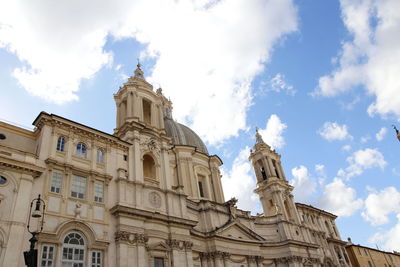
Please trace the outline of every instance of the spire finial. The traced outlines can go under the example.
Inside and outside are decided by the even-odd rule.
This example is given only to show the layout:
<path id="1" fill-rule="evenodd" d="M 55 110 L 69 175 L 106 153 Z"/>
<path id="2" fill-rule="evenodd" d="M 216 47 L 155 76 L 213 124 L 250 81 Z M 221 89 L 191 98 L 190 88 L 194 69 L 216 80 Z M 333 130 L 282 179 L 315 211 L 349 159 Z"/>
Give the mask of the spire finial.
<path id="1" fill-rule="evenodd" d="M 137 62 L 138 60 L 137 68 L 134 72 L 134 77 L 144 80 L 144 73 L 141 69 L 142 64 L 141 66 L 140 62 L 138 57 Z"/>
<path id="2" fill-rule="evenodd" d="M 260 130 L 258 129 L 260 128 L 256 127 L 256 135 L 255 133 L 256 139 L 256 144 L 260 143 L 264 143 L 263 139 L 262 138 L 262 137 L 258 131 Z"/>

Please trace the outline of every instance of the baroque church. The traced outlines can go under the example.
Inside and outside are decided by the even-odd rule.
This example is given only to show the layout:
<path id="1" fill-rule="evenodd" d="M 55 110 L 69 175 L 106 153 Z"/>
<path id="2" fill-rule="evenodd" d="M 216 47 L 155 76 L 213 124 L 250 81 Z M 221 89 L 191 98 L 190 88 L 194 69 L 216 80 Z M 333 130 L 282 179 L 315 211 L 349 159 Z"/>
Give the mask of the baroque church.
<path id="1" fill-rule="evenodd" d="M 281 164 L 281 156 L 267 144 L 257 132 L 254 146 L 249 155 L 257 180 L 253 191 L 258 194 L 264 213 L 254 216 L 248 211 L 237 209 L 236 198 L 225 200 L 219 168 L 223 162 L 218 156 L 209 154 L 206 146 L 196 133 L 189 128 L 175 121 L 172 116 L 172 103 L 163 94 L 161 89 L 153 90 L 153 86 L 146 81 L 139 64 L 134 73 L 114 96 L 117 109 L 115 130 L 113 134 L 106 133 L 53 114 L 41 112 L 33 122 L 35 129 L 31 131 L 0 121 L 0 267 L 25 267 L 23 251 L 29 250 L 29 240 L 31 236 L 27 230 L 30 202 L 40 194 L 45 204 L 43 231 L 37 236 L 38 266 L 46 267 L 251 267 L 350 266 L 349 259 L 335 223 L 336 215 L 309 205 L 294 202 L 292 191 L 293 187 L 288 182 Z"/>

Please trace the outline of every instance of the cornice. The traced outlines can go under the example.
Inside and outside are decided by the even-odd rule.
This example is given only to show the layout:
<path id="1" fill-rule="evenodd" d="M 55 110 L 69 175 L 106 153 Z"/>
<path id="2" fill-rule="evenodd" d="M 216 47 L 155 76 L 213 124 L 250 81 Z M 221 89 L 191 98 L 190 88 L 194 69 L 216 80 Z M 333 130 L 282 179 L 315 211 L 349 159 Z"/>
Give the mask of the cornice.
<path id="1" fill-rule="evenodd" d="M 29 163 L 19 161 L 12 159 L 7 158 L 0 156 L 0 166 L 4 168 L 15 170 L 19 172 L 25 173 L 31 175 L 35 178 L 39 177 L 45 170 L 44 168 L 36 166 L 36 165 Z"/>
<path id="2" fill-rule="evenodd" d="M 53 114 L 49 114 L 42 111 L 38 116 L 33 123 L 36 127 L 35 132 L 40 131 L 43 126 L 47 125 L 51 127 L 57 127 L 64 130 L 71 131 L 75 134 L 84 136 L 87 138 L 97 140 L 123 148 L 127 150 L 129 147 L 130 143 L 124 141 L 115 136 L 98 130 L 82 124 L 73 121 Z"/>
<path id="3" fill-rule="evenodd" d="M 111 179 L 114 178 L 110 175 L 103 173 L 98 172 L 94 170 L 89 170 L 77 167 L 71 164 L 60 162 L 52 158 L 49 158 L 45 160 L 45 163 L 50 167 L 55 167 L 53 166 L 61 167 L 61 168 L 69 170 L 83 173 L 89 176 L 95 176 L 103 178 L 107 181 L 113 180 Z"/>
<path id="4" fill-rule="evenodd" d="M 115 216 L 120 217 L 136 217 L 141 218 L 146 220 L 159 221 L 169 224 L 174 224 L 186 227 L 190 229 L 197 225 L 198 222 L 193 220 L 167 215 L 156 212 L 152 212 L 145 210 L 124 206 L 117 205 L 110 209 L 110 213 Z"/>

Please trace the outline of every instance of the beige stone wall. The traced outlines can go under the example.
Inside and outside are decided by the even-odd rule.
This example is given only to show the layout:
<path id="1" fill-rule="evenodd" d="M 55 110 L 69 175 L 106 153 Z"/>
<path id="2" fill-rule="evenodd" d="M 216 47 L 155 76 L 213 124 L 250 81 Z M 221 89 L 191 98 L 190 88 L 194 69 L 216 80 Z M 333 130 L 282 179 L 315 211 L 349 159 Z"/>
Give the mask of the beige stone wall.
<path id="1" fill-rule="evenodd" d="M 353 244 L 349 244 L 346 248 L 352 263 L 354 267 L 367 267 L 371 266 L 375 267 L 380 266 L 387 267 L 392 266 L 392 267 L 396 266 L 400 266 L 400 254 L 393 253 L 389 252 L 386 252 L 375 249 Z"/>

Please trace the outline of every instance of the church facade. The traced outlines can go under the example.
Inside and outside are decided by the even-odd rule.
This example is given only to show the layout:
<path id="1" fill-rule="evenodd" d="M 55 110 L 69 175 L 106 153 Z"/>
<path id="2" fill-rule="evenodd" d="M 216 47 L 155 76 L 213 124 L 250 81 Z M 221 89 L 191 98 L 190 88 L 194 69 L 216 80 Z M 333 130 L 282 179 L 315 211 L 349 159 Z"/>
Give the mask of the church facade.
<path id="1" fill-rule="evenodd" d="M 29 131 L 0 121 L 0 250 L 0 266 L 15 267 L 24 266 L 23 251 L 28 250 L 30 234 L 26 230 L 31 200 L 40 194 L 46 204 L 43 232 L 38 235 L 38 266 L 73 267 L 113 267 L 202 267 L 321 266 L 350 266 L 345 247 L 335 223 L 336 215 L 308 205 L 294 202 L 292 192 L 293 188 L 286 179 L 279 155 L 266 144 L 258 133 L 249 159 L 254 167 L 257 182 L 254 186 L 262 204 L 263 213 L 253 217 L 249 212 L 236 208 L 236 198 L 225 201 L 219 168 L 223 163 L 217 155 L 209 155 L 207 148 L 197 134 L 187 127 L 172 119 L 172 103 L 163 94 L 161 89 L 156 90 L 145 80 L 139 64 L 134 73 L 114 96 L 117 109 L 115 133 L 108 134 L 56 115 L 41 112 L 33 123 L 36 129 Z"/>

